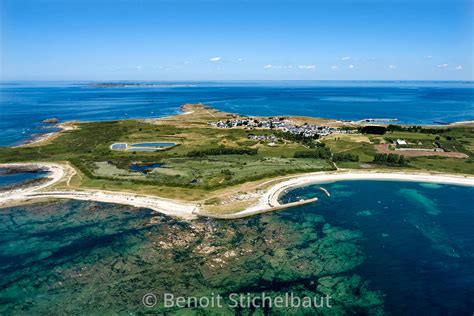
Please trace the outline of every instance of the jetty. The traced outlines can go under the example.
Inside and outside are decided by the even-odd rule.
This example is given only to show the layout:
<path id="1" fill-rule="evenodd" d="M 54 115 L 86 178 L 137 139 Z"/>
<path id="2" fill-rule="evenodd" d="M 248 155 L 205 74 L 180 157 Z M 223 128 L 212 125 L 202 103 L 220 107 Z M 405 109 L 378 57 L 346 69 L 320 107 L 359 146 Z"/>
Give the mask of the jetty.
<path id="1" fill-rule="evenodd" d="M 323 187 L 319 187 L 320 190 L 324 192 L 327 196 L 327 197 L 331 197 L 331 195 L 329 191 Z"/>
<path id="2" fill-rule="evenodd" d="M 316 202 L 319 198 L 310 198 L 312 199 L 301 200 L 284 204 L 280 204 L 276 206 L 269 207 L 258 209 L 256 209 L 249 211 L 246 210 L 235 213 L 223 214 L 207 213 L 195 210 L 193 213 L 194 214 L 201 217 L 206 217 L 218 219 L 239 219 L 253 216 L 261 214 L 266 213 L 283 210 Z"/>

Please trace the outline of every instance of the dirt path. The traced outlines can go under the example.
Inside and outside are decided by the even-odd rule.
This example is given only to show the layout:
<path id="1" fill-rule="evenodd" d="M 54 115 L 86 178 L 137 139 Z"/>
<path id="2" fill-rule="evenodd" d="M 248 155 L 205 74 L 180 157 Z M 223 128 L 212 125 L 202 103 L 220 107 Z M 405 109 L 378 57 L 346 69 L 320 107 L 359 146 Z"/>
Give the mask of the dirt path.
<path id="1" fill-rule="evenodd" d="M 122 192 L 86 189 L 82 190 L 50 190 L 54 185 L 64 181 L 69 186 L 71 179 L 77 172 L 69 165 L 54 163 L 23 163 L 21 164 L 0 164 L 0 167 L 31 167 L 48 169 L 50 173 L 46 182 L 33 186 L 0 193 L 0 207 L 5 207 L 14 204 L 19 204 L 36 199 L 60 198 L 123 204 L 132 206 L 149 208 L 170 216 L 190 220 L 202 216 L 227 219 L 240 218 L 257 214 L 279 210 L 299 205 L 315 202 L 318 199 L 311 199 L 285 204 L 279 203 L 279 197 L 290 189 L 315 183 L 328 182 L 344 180 L 393 180 L 442 183 L 474 186 L 474 177 L 468 176 L 428 173 L 415 173 L 401 172 L 393 173 L 378 171 L 341 170 L 330 172 L 319 172 L 289 176 L 269 180 L 255 185 L 255 187 L 262 187 L 274 182 L 275 184 L 266 189 L 262 189 L 260 196 L 255 199 L 255 203 L 241 211 L 226 215 L 204 213 L 200 208 L 198 202 L 185 202 L 153 196 L 135 194 L 127 192 Z"/>

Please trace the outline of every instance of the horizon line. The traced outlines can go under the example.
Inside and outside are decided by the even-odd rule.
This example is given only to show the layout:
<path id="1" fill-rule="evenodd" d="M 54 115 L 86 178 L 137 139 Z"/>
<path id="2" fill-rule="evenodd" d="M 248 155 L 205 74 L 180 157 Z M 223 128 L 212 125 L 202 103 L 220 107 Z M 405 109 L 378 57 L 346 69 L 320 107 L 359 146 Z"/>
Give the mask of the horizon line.
<path id="1" fill-rule="evenodd" d="M 17 80 L 8 80 L 0 79 L 0 83 L 17 82 L 90 82 L 105 82 L 109 83 L 118 82 L 254 82 L 258 81 L 263 82 L 282 82 L 286 81 L 303 82 L 327 81 L 338 82 L 470 82 L 474 83 L 474 79 L 466 79 L 462 80 L 458 79 L 446 79 L 442 80 L 436 79 L 392 79 L 394 80 L 386 79 L 192 79 L 188 80 L 184 79 L 171 80 L 157 79 L 150 79 L 146 80 L 136 79 L 74 79 L 51 79 L 25 80 L 21 79 Z"/>

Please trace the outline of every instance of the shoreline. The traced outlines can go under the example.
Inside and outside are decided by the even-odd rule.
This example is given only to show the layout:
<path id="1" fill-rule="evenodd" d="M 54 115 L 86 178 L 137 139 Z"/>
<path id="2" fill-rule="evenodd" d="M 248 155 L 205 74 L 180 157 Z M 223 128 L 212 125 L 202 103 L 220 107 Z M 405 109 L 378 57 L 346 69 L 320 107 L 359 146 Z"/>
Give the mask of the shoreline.
<path id="1" fill-rule="evenodd" d="M 41 133 L 26 140 L 16 145 L 10 146 L 6 147 L 14 148 L 25 147 L 33 145 L 37 145 L 47 141 L 55 138 L 65 131 L 73 130 L 77 128 L 75 125 L 77 123 L 81 123 L 81 121 L 69 121 L 51 126 L 51 128 L 57 128 L 60 130 L 46 133 Z"/>
<path id="2" fill-rule="evenodd" d="M 259 186 L 270 186 L 263 190 L 259 197 L 255 199 L 253 204 L 241 211 L 226 214 L 210 213 L 201 211 L 199 201 L 191 202 L 186 202 L 148 195 L 143 195 L 126 192 L 86 189 L 80 190 L 47 190 L 56 184 L 70 179 L 77 172 L 70 166 L 57 163 L 37 163 L 0 164 L 2 168 L 17 167 L 34 167 L 46 169 L 51 173 L 46 177 L 50 180 L 35 186 L 8 191 L 0 193 L 0 208 L 32 202 L 33 200 L 56 199 L 72 199 L 129 205 L 135 207 L 145 207 L 167 215 L 187 220 L 192 220 L 201 217 L 209 217 L 217 219 L 236 219 L 289 208 L 301 205 L 317 202 L 316 198 L 284 204 L 280 203 L 281 195 L 292 189 L 313 184 L 352 180 L 401 181 L 469 186 L 474 186 L 474 177 L 448 174 L 428 173 L 389 172 L 377 171 L 342 170 L 326 172 L 319 172 L 281 177 L 262 182 Z"/>
<path id="3" fill-rule="evenodd" d="M 282 178 L 278 178 L 265 182 L 268 183 L 284 179 L 288 179 L 275 184 L 265 191 L 259 199 L 258 203 L 242 211 L 228 214 L 196 213 L 202 216 L 213 217 L 224 219 L 235 219 L 283 209 L 305 204 L 312 203 L 318 201 L 313 199 L 285 204 L 281 204 L 279 200 L 282 195 L 293 189 L 310 185 L 329 183 L 340 181 L 354 181 L 361 180 L 384 181 L 416 182 L 421 183 L 433 183 L 466 186 L 474 186 L 474 177 L 448 174 L 426 173 L 390 172 L 378 171 L 338 170 L 330 172 L 317 172 L 303 175 L 289 176 Z M 275 208 L 270 211 L 269 208 Z"/>
<path id="4" fill-rule="evenodd" d="M 451 122 L 447 124 L 438 124 L 428 123 L 424 124 L 420 123 L 402 123 L 397 121 L 395 122 L 382 123 L 376 122 L 363 122 L 368 118 L 359 120 L 354 119 L 352 120 L 305 116 L 289 115 L 281 114 L 277 117 L 285 117 L 297 119 L 303 118 L 321 120 L 344 125 L 347 124 L 351 124 L 355 126 L 376 125 L 388 126 L 388 125 L 393 124 L 403 126 L 418 126 L 436 128 L 440 128 L 459 127 L 465 125 L 474 125 L 474 120 L 468 120 Z M 65 131 L 73 130 L 77 128 L 76 124 L 81 123 L 87 123 L 92 121 L 87 121 L 69 120 L 50 127 L 52 127 L 61 129 L 59 131 L 51 132 L 38 135 L 15 145 L 8 145 L 5 147 L 15 148 L 41 144 L 42 143 L 55 138 Z M 139 117 L 135 118 L 128 118 L 112 120 L 99 120 L 93 122 L 125 121 L 126 120 L 140 120 L 146 122 L 152 122 L 158 120 L 171 118 L 182 115 L 188 115 L 196 112 L 188 107 L 192 106 L 201 106 L 205 109 L 211 109 L 220 112 L 212 106 L 200 103 L 187 103 L 181 105 L 178 110 L 174 114 L 155 117 L 147 117 L 143 118 Z M 237 115 L 243 117 L 254 117 L 265 118 L 271 116 L 261 116 L 263 115 L 254 116 L 237 113 L 227 112 L 222 112 L 228 114 Z M 385 120 L 382 118 L 371 118 L 368 120 Z"/>

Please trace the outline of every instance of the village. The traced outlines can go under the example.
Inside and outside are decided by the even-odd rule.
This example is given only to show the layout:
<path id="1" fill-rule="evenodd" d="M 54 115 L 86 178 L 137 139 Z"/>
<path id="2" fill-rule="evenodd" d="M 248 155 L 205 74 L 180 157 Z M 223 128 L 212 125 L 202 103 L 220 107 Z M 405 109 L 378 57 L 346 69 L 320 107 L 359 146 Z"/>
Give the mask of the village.
<path id="1" fill-rule="evenodd" d="M 339 129 L 334 127 L 315 125 L 306 123 L 301 125 L 295 124 L 282 117 L 271 117 L 264 120 L 260 120 L 252 118 L 248 118 L 231 120 L 223 120 L 207 123 L 210 125 L 219 128 L 234 128 L 257 129 L 267 129 L 278 130 L 295 135 L 300 135 L 311 138 L 317 138 L 322 136 L 326 136 L 332 133 L 353 133 L 357 130 L 343 129 Z M 257 134 L 255 137 L 259 137 Z"/>

